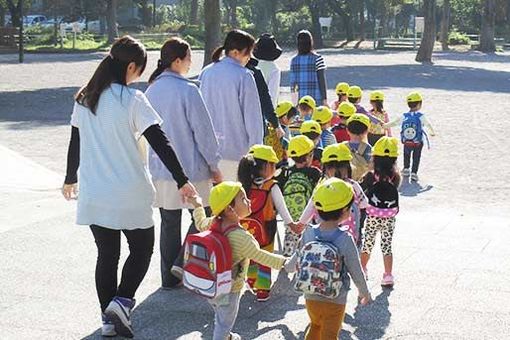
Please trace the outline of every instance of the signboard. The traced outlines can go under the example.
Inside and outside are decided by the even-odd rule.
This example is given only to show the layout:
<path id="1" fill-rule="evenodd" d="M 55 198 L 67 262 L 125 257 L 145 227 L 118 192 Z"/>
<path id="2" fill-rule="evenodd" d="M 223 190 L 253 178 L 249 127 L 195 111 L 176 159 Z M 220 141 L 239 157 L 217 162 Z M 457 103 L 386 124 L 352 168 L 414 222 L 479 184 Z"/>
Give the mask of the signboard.
<path id="1" fill-rule="evenodd" d="M 327 27 L 329 29 L 331 26 L 332 21 L 332 17 L 321 17 L 319 18 L 319 22 L 322 28 L 323 27 Z"/>
<path id="2" fill-rule="evenodd" d="M 60 35 L 61 37 L 65 37 L 66 35 L 66 24 L 62 23 L 61 23 L 59 28 L 60 30 Z"/>
<path id="3" fill-rule="evenodd" d="M 424 17 L 415 17 L 415 27 L 416 33 L 423 33 L 424 31 L 425 22 Z"/>
<path id="4" fill-rule="evenodd" d="M 74 22 L 73 24 L 72 22 L 72 32 L 75 33 L 80 33 L 81 31 L 80 24 L 78 22 Z"/>

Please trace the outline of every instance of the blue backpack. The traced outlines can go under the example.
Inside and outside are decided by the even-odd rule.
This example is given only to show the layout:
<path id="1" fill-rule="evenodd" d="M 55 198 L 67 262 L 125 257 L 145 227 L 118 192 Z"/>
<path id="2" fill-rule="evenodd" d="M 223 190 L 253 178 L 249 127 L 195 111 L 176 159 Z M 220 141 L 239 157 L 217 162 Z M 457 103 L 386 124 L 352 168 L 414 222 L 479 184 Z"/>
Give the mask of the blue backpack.
<path id="1" fill-rule="evenodd" d="M 423 138 L 426 134 L 423 129 L 420 117 L 423 115 L 419 112 L 408 112 L 404 114 L 404 118 L 402 123 L 401 132 L 401 141 L 404 145 L 413 147 L 423 143 Z"/>

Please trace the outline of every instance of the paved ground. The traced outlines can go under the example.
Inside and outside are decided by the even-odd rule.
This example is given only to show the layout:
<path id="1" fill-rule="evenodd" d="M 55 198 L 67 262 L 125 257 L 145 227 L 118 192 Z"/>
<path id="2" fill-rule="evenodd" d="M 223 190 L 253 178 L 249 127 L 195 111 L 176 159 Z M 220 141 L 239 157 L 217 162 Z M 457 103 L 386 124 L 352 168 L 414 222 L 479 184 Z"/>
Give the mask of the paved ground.
<path id="1" fill-rule="evenodd" d="M 395 238 L 395 272 L 398 281 L 393 291 L 382 291 L 378 284 L 382 271 L 381 257 L 377 249 L 369 268 L 370 282 L 375 302 L 367 307 L 355 308 L 355 292 L 351 294 L 341 339 L 510 339 L 510 204 L 508 200 L 510 193 L 509 155 L 504 137 L 510 126 L 505 118 L 510 110 L 510 55 L 438 53 L 434 67 L 414 64 L 412 53 L 361 52 L 325 50 L 323 54 L 329 67 L 327 74 L 331 96 L 335 82 L 342 81 L 357 83 L 369 90 L 384 89 L 390 116 L 405 110 L 402 98 L 412 89 L 419 89 L 425 96 L 424 110 L 434 122 L 438 133 L 431 150 L 424 153 L 420 185 L 405 184 L 402 190 L 402 208 Z M 95 257 L 94 243 L 88 229 L 74 226 L 75 205 L 61 199 L 57 190 L 64 171 L 73 93 L 86 81 L 101 58 L 100 54 L 86 55 L 28 55 L 26 64 L 17 66 L 15 56 L 0 55 L 0 157 L 3 166 L 0 173 L 0 328 L 1 339 L 98 339 L 99 318 L 93 280 Z M 211 337 L 212 313 L 206 304 L 183 290 L 169 292 L 159 290 L 158 252 L 156 248 L 153 263 L 137 297 L 139 304 L 133 316 L 138 339 L 198 339 Z M 248 339 L 300 339 L 308 321 L 302 299 L 291 293 L 282 275 L 275 296 L 265 304 L 256 303 L 248 293 L 244 296 L 235 330 Z M 146 80 L 157 61 L 157 53 L 151 53 Z M 201 64 L 201 54 L 196 52 L 192 73 L 196 74 Z M 285 53 L 278 63 L 286 71 L 291 53 Z M 288 73 L 284 71 L 283 85 L 288 81 Z M 289 97 L 287 88 L 283 87 L 283 97 Z"/>

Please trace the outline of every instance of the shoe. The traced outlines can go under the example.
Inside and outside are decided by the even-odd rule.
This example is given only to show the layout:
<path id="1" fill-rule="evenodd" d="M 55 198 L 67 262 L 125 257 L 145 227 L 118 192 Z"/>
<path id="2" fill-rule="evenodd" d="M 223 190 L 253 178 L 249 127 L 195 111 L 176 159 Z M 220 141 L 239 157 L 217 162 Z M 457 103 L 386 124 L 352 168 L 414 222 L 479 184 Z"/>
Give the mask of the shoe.
<path id="1" fill-rule="evenodd" d="M 418 182 L 418 175 L 415 173 L 411 173 L 411 181 Z"/>
<path id="2" fill-rule="evenodd" d="M 229 339 L 232 340 L 241 340 L 241 336 L 239 334 L 235 333 L 232 333 L 231 331 Z"/>
<path id="3" fill-rule="evenodd" d="M 408 168 L 404 168 L 401 172 L 402 176 L 407 177 L 410 175 L 410 169 Z"/>
<path id="4" fill-rule="evenodd" d="M 180 280 L 182 280 L 183 276 L 183 269 L 181 267 L 174 265 L 173 265 L 171 269 L 171 274 Z"/>
<path id="5" fill-rule="evenodd" d="M 270 297 L 270 291 L 268 290 L 257 290 L 256 297 L 258 302 L 263 302 L 267 301 Z"/>
<path id="6" fill-rule="evenodd" d="M 110 303 L 106 309 L 105 312 L 106 317 L 115 325 L 115 330 L 118 335 L 129 338 L 133 338 L 134 336 L 133 330 L 131 324 L 130 318 L 131 312 L 135 304 L 135 300 L 127 298 L 119 297 L 115 297 Z"/>
<path id="7" fill-rule="evenodd" d="M 184 285 L 182 281 L 176 284 L 167 286 L 166 285 L 162 285 L 161 288 L 163 290 L 174 290 L 182 288 Z"/>
<path id="8" fill-rule="evenodd" d="M 381 286 L 386 287 L 392 287 L 394 284 L 394 278 L 392 274 L 390 273 L 385 273 L 381 282 Z"/>
<path id="9" fill-rule="evenodd" d="M 115 337 L 117 334 L 115 330 L 115 326 L 112 321 L 108 319 L 108 317 L 104 314 L 102 314 L 102 322 L 101 335 L 104 337 Z"/>

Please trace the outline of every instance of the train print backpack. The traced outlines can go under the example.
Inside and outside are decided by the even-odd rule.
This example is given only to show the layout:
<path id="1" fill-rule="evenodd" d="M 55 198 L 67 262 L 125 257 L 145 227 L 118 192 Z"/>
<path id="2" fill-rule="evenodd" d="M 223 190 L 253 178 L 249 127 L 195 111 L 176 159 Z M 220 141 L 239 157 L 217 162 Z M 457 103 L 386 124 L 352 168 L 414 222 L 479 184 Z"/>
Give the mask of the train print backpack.
<path id="1" fill-rule="evenodd" d="M 404 116 L 401 127 L 401 141 L 404 145 L 412 147 L 419 145 L 423 142 L 423 137 L 424 133 L 420 117 L 423 115 L 419 112 L 408 112 L 403 114 Z"/>

